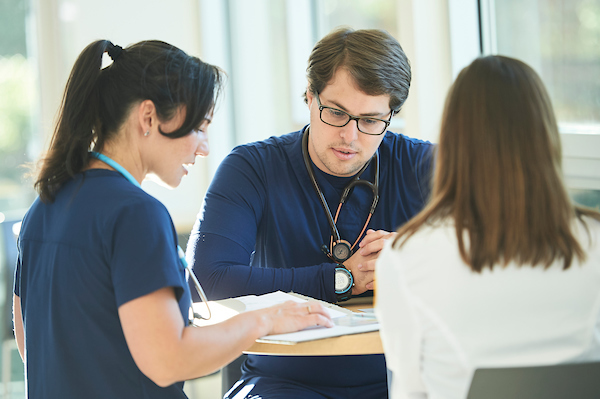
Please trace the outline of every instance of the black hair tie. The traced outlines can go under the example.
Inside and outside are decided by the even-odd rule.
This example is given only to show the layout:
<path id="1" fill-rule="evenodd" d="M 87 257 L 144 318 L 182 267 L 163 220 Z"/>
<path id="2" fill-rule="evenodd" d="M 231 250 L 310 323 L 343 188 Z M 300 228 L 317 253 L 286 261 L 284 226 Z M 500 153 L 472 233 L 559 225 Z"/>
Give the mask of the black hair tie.
<path id="1" fill-rule="evenodd" d="M 115 63 L 120 56 L 123 50 L 121 46 L 115 45 L 111 43 L 109 43 L 109 47 L 107 51 L 108 54 Z"/>

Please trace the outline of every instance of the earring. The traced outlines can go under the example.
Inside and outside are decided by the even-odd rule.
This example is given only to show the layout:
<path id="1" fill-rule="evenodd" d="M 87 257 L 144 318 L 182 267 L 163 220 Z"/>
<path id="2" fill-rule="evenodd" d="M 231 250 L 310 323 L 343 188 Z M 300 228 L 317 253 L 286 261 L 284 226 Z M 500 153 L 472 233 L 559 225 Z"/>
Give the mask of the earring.
<path id="1" fill-rule="evenodd" d="M 150 132 L 149 130 L 145 132 L 144 135 L 145 137 L 149 136 Z"/>

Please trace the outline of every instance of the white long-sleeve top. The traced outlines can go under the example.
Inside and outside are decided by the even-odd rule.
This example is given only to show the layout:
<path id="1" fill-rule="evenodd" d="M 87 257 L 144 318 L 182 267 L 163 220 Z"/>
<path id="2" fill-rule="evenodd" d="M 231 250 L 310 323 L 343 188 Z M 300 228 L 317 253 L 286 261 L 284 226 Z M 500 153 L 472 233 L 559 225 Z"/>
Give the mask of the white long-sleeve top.
<path id="1" fill-rule="evenodd" d="M 474 273 L 460 258 L 454 226 L 450 221 L 422 228 L 399 249 L 392 249 L 389 241 L 378 258 L 376 272 L 376 313 L 381 325 L 381 335 L 387 366 L 393 373 L 391 399 L 420 398 L 437 399 L 465 398 L 475 369 L 482 367 L 502 367 L 551 364 L 600 360 L 600 222 L 585 218 L 590 235 L 578 221 L 574 229 L 588 257 L 584 263 L 574 261 L 568 270 L 563 270 L 561 261 L 548 268 L 510 265 Z"/>

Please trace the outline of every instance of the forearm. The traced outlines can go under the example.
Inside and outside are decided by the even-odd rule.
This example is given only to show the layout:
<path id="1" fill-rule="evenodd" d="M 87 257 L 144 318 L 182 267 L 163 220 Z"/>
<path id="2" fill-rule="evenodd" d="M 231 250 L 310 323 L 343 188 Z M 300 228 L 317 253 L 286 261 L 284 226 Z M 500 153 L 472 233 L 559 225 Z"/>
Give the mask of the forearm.
<path id="1" fill-rule="evenodd" d="M 167 386 L 176 382 L 205 375 L 223 366 L 234 359 L 259 336 L 265 333 L 266 328 L 260 324 L 260 320 L 253 320 L 244 314 L 233 318 L 223 323 L 205 327 L 185 327 L 173 290 L 167 287 L 119 306 L 119 315 L 128 346 L 136 364 L 145 375 L 160 386 Z"/>
<path id="2" fill-rule="evenodd" d="M 167 386 L 179 381 L 200 377 L 221 368 L 235 359 L 258 338 L 273 333 L 282 333 L 296 331 L 314 325 L 333 326 L 323 307 L 316 302 L 310 309 L 303 304 L 290 302 L 269 308 L 243 313 L 224 322 L 204 327 L 184 327 L 184 322 L 172 288 L 167 287 L 131 301 L 119 306 L 119 315 L 128 347 L 136 364 L 144 374 L 158 385 Z"/>
<path id="3" fill-rule="evenodd" d="M 247 349 L 259 338 L 268 334 L 265 319 L 252 313 L 243 313 L 222 323 L 204 327 L 188 327 L 184 328 L 176 350 L 171 357 L 174 364 L 172 370 L 177 370 L 177 375 L 172 377 L 171 383 L 178 381 L 196 378 L 209 374 L 223 367 L 234 360 L 242 354 L 243 350 Z"/>
<path id="4" fill-rule="evenodd" d="M 286 292 L 292 291 L 331 302 L 335 301 L 333 290 L 335 264 L 331 263 L 286 269 L 282 268 L 263 268 L 250 266 L 250 251 L 228 238 L 208 233 L 202 233 L 202 240 L 192 239 L 194 271 L 206 292 L 209 299 L 214 300 L 245 295 L 257 295 L 280 290 Z"/>
<path id="5" fill-rule="evenodd" d="M 24 360 L 25 353 L 24 344 L 24 334 L 21 307 L 20 297 L 13 295 L 13 317 L 14 329 L 15 337 L 18 349 L 20 355 L 22 360 Z"/>

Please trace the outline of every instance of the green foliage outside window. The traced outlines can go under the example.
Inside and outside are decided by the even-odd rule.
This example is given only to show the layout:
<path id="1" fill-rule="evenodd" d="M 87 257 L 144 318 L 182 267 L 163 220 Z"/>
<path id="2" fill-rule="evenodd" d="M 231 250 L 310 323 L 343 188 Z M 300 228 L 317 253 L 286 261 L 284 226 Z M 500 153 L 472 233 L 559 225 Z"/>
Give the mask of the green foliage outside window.
<path id="1" fill-rule="evenodd" d="M 28 207 L 33 197 L 33 191 L 29 182 L 25 182 L 23 177 L 27 170 L 22 166 L 31 162 L 28 149 L 31 141 L 35 123 L 34 116 L 34 111 L 36 107 L 36 72 L 31 62 L 27 57 L 27 42 L 26 29 L 30 3 L 26 0 L 0 0 L 0 212 L 21 209 Z"/>

